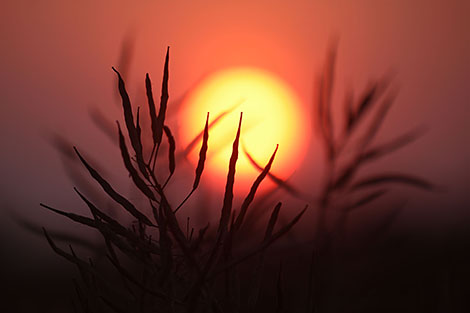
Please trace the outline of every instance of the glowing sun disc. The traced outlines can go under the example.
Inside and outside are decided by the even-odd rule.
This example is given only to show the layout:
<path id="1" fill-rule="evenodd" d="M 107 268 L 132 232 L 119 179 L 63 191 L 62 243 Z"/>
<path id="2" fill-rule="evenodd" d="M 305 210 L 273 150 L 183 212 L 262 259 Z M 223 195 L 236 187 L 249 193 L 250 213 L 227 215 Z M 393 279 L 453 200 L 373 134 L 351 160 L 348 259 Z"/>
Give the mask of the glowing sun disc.
<path id="1" fill-rule="evenodd" d="M 279 143 L 279 148 L 272 169 L 273 173 L 286 177 L 295 170 L 304 154 L 307 133 L 305 115 L 301 113 L 301 107 L 300 102 L 292 90 L 280 79 L 273 74 L 259 69 L 246 67 L 228 69 L 214 73 L 199 84 L 191 94 L 186 98 L 180 122 L 182 142 L 186 146 L 203 130 L 207 112 L 210 113 L 209 123 L 222 113 L 227 112 L 209 131 L 208 154 L 205 170 L 210 172 L 208 176 L 221 178 L 226 176 L 234 138 L 237 130 L 240 112 L 243 112 L 239 156 L 236 169 L 236 182 L 252 182 L 259 173 L 244 153 L 244 148 L 260 166 L 264 167 Z M 200 140 L 194 147 L 189 155 L 191 161 L 196 165 L 201 144 Z"/>

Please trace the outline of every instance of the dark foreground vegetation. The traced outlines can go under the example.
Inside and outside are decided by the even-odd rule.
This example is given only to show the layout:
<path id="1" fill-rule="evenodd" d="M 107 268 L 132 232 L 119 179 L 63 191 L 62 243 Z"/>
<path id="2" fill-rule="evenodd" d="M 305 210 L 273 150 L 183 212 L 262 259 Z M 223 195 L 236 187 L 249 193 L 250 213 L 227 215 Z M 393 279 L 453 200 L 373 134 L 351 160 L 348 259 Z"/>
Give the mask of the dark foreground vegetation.
<path id="1" fill-rule="evenodd" d="M 232 156 L 227 162 L 227 178 L 217 226 L 209 224 L 197 229 L 193 228 L 190 215 L 205 208 L 187 208 L 192 202 L 187 200 L 195 193 L 203 177 L 211 127 L 224 116 L 213 116 L 208 113 L 203 132 L 194 140 L 199 143 L 199 159 L 187 197 L 177 203 L 166 190 L 180 161 L 174 136 L 166 120 L 168 101 L 169 49 L 166 56 L 159 105 L 157 109 L 150 76 L 146 76 L 146 90 L 149 112 L 150 130 L 141 127 L 140 109 L 133 108 L 121 74 L 115 68 L 124 116 L 124 125 L 116 124 L 116 131 L 122 160 L 132 182 L 145 200 L 145 206 L 135 204 L 115 189 L 84 155 L 81 150 L 74 148 L 75 154 L 99 190 L 113 201 L 114 207 L 127 212 L 133 221 L 129 223 L 119 220 L 105 208 L 100 208 L 84 191 L 74 188 L 89 210 L 87 217 L 41 204 L 45 208 L 97 231 L 101 236 L 101 241 L 88 255 L 78 251 L 44 228 L 43 233 L 53 251 L 74 265 L 78 274 L 70 285 L 70 311 L 85 312 L 463 312 L 467 305 L 464 282 L 470 278 L 466 248 L 462 245 L 431 244 L 424 238 L 410 238 L 386 233 L 403 206 L 398 204 L 392 207 L 381 200 L 391 186 L 399 184 L 430 191 L 436 189 L 434 185 L 421 178 L 401 173 L 385 171 L 370 175 L 360 175 L 363 167 L 412 142 L 421 132 L 414 130 L 399 135 L 389 142 L 376 144 L 374 140 L 397 94 L 386 77 L 367 87 L 359 97 L 345 96 L 342 121 L 336 121 L 331 113 L 334 81 L 335 47 L 328 53 L 324 69 L 318 79 L 314 109 L 316 130 L 324 149 L 326 174 L 321 190 L 310 191 L 316 200 L 298 208 L 289 220 L 280 221 L 283 209 L 281 201 L 269 206 L 271 194 L 257 195 L 259 186 L 266 178 L 274 181 L 278 189 L 300 199 L 305 193 L 269 171 L 276 155 L 277 146 L 265 164 L 252 164 L 259 168 L 259 174 L 240 206 L 233 205 L 237 158 L 240 152 L 249 155 L 249 151 L 239 151 L 239 142 L 243 132 L 243 117 L 241 113 L 237 133 L 232 142 Z M 382 218 L 372 224 L 360 236 L 353 236 L 347 231 L 351 214 L 371 205 L 383 211 Z M 302 241 L 287 239 L 306 211 L 313 210 L 310 231 Z M 52 301 L 69 293 L 56 290 L 56 294 L 40 296 Z M 152 144 L 146 145 L 147 130 Z M 49 273 L 48 278 L 53 279 L 55 273 Z"/>

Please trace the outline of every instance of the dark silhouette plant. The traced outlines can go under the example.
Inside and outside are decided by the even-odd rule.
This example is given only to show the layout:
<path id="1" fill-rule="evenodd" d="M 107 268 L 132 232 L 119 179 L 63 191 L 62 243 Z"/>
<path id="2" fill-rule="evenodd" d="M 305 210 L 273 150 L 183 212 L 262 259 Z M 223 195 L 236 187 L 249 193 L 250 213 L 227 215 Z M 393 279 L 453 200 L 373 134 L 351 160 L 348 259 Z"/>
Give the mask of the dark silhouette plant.
<path id="1" fill-rule="evenodd" d="M 225 274 L 226 283 L 231 283 L 229 278 L 237 265 L 262 252 L 291 229 L 305 212 L 306 207 L 286 225 L 274 231 L 281 204 L 276 205 L 268 224 L 266 234 L 259 245 L 239 255 L 232 255 L 232 246 L 248 209 L 256 194 L 257 189 L 268 173 L 274 160 L 277 147 L 267 164 L 253 184 L 238 212 L 232 208 L 236 166 L 242 125 L 242 113 L 232 149 L 220 218 L 213 240 L 207 236 L 209 226 L 201 229 L 197 237 L 185 233 L 176 215 L 187 199 L 198 187 L 203 171 L 208 149 L 209 127 L 209 112 L 206 121 L 193 186 L 188 196 L 176 208 L 172 207 L 165 189 L 175 170 L 175 140 L 169 127 L 164 123 L 168 102 L 169 54 L 168 48 L 165 62 L 159 111 L 157 115 L 150 76 L 146 74 L 146 89 L 150 115 L 153 146 L 149 157 L 145 159 L 138 108 L 136 118 L 123 80 L 119 72 L 113 68 L 118 77 L 118 86 L 123 108 L 127 136 L 132 148 L 132 153 L 128 149 L 121 125 L 117 122 L 118 139 L 123 162 L 134 184 L 148 201 L 154 219 L 147 216 L 144 209 L 136 206 L 115 190 L 101 174 L 74 148 L 76 154 L 91 176 L 111 199 L 135 219 L 137 227 L 128 228 L 100 209 L 75 187 L 76 192 L 89 208 L 92 217 L 81 216 L 73 213 L 61 211 L 44 204 L 42 206 L 73 221 L 98 230 L 105 241 L 107 257 L 121 277 L 124 288 L 120 289 L 99 271 L 92 262 L 88 263 L 77 256 L 72 248 L 67 252 L 58 247 L 44 228 L 44 234 L 54 251 L 77 266 L 85 286 L 76 285 L 77 292 L 83 311 L 91 311 L 109 309 L 119 312 L 135 311 L 137 307 L 142 312 L 152 312 L 157 309 L 170 311 L 207 312 L 210 308 L 221 311 L 222 307 L 215 294 L 214 282 Z M 169 177 L 162 183 L 157 177 L 155 170 L 160 147 L 165 136 L 168 141 L 168 155 Z M 142 278 L 135 277 L 140 270 Z M 129 260 L 135 264 L 129 265 Z"/>
<path id="2" fill-rule="evenodd" d="M 276 227 L 282 203 L 278 202 L 272 211 L 259 244 L 247 247 L 257 232 L 253 227 L 265 211 L 263 202 L 269 193 L 256 202 L 257 189 L 266 177 L 274 181 L 277 187 L 300 199 L 314 192 L 299 189 L 270 171 L 278 146 L 264 167 L 256 163 L 247 150 L 243 152 L 260 172 L 238 210 L 233 208 L 234 186 L 240 139 L 242 135 L 242 113 L 233 144 L 219 221 L 215 227 L 205 226 L 195 234 L 187 219 L 186 229 L 182 226 L 181 215 L 188 199 L 197 191 L 203 176 L 211 127 L 234 109 L 218 114 L 211 122 L 208 112 L 204 129 L 181 153 L 186 154 L 201 140 L 201 145 L 193 183 L 185 198 L 174 207 L 166 189 L 172 178 L 179 160 L 174 136 L 166 121 L 168 103 L 169 49 L 166 54 L 158 113 L 153 94 L 151 79 L 147 73 L 145 82 L 152 138 L 151 147 L 145 147 L 140 120 L 140 109 L 136 109 L 136 117 L 123 79 L 117 69 L 118 87 L 124 113 L 125 129 L 117 122 L 118 143 L 124 165 L 132 181 L 148 204 L 144 207 L 135 205 L 112 187 L 104 177 L 74 148 L 76 155 L 92 177 L 116 205 L 127 211 L 134 221 L 131 225 L 125 225 L 97 206 L 75 187 L 76 192 L 90 210 L 91 217 L 61 211 L 44 204 L 45 208 L 98 231 L 103 239 L 106 258 L 116 271 L 110 272 L 104 265 L 80 259 L 70 245 L 70 253 L 58 247 L 49 233 L 43 229 L 48 242 L 55 252 L 77 266 L 82 282 L 74 281 L 80 309 L 85 312 L 251 312 L 264 311 L 289 312 L 285 291 L 283 285 L 293 279 L 278 259 L 266 261 L 267 249 L 276 241 L 288 233 L 304 214 L 306 207 L 280 227 Z M 303 270 L 306 290 L 291 308 L 311 312 L 324 309 L 325 287 L 329 271 L 323 271 L 328 260 L 328 254 L 336 239 L 344 233 L 349 214 L 380 198 L 387 190 L 382 186 L 387 183 L 400 183 L 431 190 L 435 186 L 424 180 L 407 174 L 386 172 L 356 179 L 362 167 L 408 144 L 417 137 L 418 131 L 408 132 L 385 144 L 373 145 L 373 141 L 394 99 L 395 91 L 388 91 L 388 81 L 384 79 L 370 86 L 358 100 L 348 95 L 345 101 L 342 126 L 336 122 L 331 114 L 336 48 L 334 45 L 328 55 L 324 71 L 318 81 L 314 113 L 317 132 L 323 144 L 326 158 L 326 175 L 320 192 L 316 197 L 316 212 L 310 236 L 313 244 L 303 246 L 303 251 L 313 251 L 310 263 Z M 262 274 L 265 270 L 276 275 L 276 281 L 272 296 L 276 301 L 261 301 Z M 161 147 L 165 143 L 167 148 L 168 176 L 164 180 L 157 178 L 156 169 L 162 168 Z M 337 210 L 341 215 L 330 229 L 326 228 L 328 210 Z M 286 259 L 292 255 L 287 246 Z M 276 262 L 276 269 L 266 268 Z M 352 140 L 359 132 L 359 140 Z M 365 115 L 372 115 L 368 122 Z"/>

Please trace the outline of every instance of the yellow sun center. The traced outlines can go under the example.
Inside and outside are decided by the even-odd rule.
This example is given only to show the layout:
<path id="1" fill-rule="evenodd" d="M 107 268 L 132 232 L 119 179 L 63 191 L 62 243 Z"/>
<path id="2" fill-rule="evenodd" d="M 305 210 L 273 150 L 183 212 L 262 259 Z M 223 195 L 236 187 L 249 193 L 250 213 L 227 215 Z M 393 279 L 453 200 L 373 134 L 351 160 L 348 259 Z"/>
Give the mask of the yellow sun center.
<path id="1" fill-rule="evenodd" d="M 243 112 L 243 117 L 238 160 L 236 170 L 236 181 L 249 183 L 257 176 L 259 172 L 244 152 L 249 153 L 255 162 L 264 168 L 278 143 L 279 147 L 272 169 L 273 173 L 286 177 L 291 174 L 298 164 L 305 151 L 306 122 L 305 117 L 300 111 L 300 105 L 299 101 L 291 89 L 277 77 L 268 72 L 253 68 L 235 68 L 221 71 L 214 74 L 205 79 L 186 99 L 180 121 L 182 141 L 184 145 L 190 144 L 203 130 L 207 112 L 211 114 L 208 122 L 213 124 L 209 131 L 208 151 L 206 165 L 206 171 L 211 172 L 211 177 L 226 178 L 230 156 L 232 152 L 232 144 L 236 134 L 240 113 Z M 188 156 L 191 161 L 196 164 L 201 143 L 201 138 L 194 146 Z"/>

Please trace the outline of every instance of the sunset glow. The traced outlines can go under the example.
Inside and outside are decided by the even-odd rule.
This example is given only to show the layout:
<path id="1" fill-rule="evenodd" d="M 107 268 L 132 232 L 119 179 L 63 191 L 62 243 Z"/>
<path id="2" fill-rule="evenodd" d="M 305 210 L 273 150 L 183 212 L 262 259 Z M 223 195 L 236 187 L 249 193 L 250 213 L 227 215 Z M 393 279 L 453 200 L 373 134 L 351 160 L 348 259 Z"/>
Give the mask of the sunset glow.
<path id="1" fill-rule="evenodd" d="M 215 73 L 202 82 L 186 100 L 180 123 L 181 128 L 182 142 L 187 146 L 203 129 L 207 112 L 211 113 L 209 122 L 214 122 L 218 116 L 226 112 L 212 127 L 209 132 L 209 142 L 208 159 L 206 165 L 211 174 L 221 178 L 226 175 L 234 138 L 236 133 L 240 112 L 243 112 L 243 116 L 237 172 L 237 180 L 247 182 L 252 181 L 256 176 L 258 172 L 244 153 L 244 148 L 258 164 L 264 167 L 278 144 L 279 148 L 272 169 L 275 173 L 284 176 L 291 174 L 301 160 L 305 152 L 306 140 L 306 125 L 305 116 L 300 113 L 300 103 L 293 91 L 281 80 L 271 73 L 253 68 L 232 68 Z M 196 165 L 199 148 L 201 144 L 199 140 L 188 154 L 191 161 Z"/>

